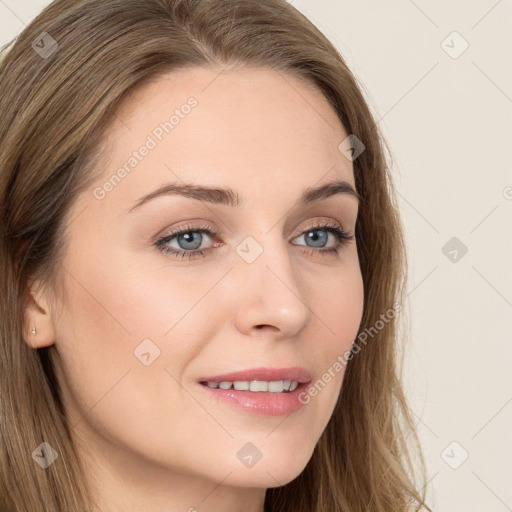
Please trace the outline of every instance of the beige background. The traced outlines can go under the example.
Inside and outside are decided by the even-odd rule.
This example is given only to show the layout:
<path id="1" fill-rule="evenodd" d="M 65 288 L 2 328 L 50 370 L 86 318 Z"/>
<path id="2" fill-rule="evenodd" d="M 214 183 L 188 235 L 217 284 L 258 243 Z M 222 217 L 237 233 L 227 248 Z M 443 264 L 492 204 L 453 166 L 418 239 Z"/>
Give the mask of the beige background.
<path id="1" fill-rule="evenodd" d="M 344 0 L 293 0 L 293 4 L 304 13 L 335 43 L 363 85 L 368 100 L 391 147 L 396 163 L 394 171 L 409 247 L 410 275 L 407 315 L 410 323 L 405 371 L 406 388 L 426 454 L 429 472 L 428 497 L 435 512 L 512 512 L 512 387 L 509 371 L 512 361 L 512 239 L 512 68 L 510 54 L 512 47 L 512 6 L 510 0 L 429 2 L 406 0 L 351 2 Z M 49 2 L 40 0 L 0 0 L 0 45 L 16 35 Z M 455 236 L 455 245 L 444 246 Z"/>

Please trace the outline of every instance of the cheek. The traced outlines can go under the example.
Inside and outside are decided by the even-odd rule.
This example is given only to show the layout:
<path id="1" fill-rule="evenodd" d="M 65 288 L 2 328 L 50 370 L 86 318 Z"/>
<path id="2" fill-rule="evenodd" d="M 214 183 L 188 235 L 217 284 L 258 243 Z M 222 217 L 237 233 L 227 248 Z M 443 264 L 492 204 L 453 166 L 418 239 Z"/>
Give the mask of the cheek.
<path id="1" fill-rule="evenodd" d="M 122 254 L 105 254 L 92 260 L 75 259 L 68 264 L 73 276 L 68 279 L 68 287 L 71 291 L 72 303 L 67 306 L 76 335 L 81 336 L 90 332 L 89 343 L 98 344 L 107 349 L 118 350 L 120 346 L 115 346 L 116 341 L 133 348 L 144 339 L 161 339 L 185 318 L 211 286 L 211 280 L 216 277 L 198 270 L 195 275 L 183 273 L 177 266 L 170 267 L 164 258 L 156 263 L 154 259 L 144 259 Z M 109 338 L 110 342 L 105 347 L 104 338 Z"/>
<path id="2" fill-rule="evenodd" d="M 89 439 L 91 430 L 114 444 L 129 447 L 141 453 L 150 453 L 158 459 L 158 449 L 167 446 L 170 455 L 179 456 L 181 431 L 175 418 L 189 417 L 196 418 L 202 413 L 194 401 L 189 398 L 175 379 L 180 380 L 182 371 L 194 348 L 192 338 L 188 344 L 179 343 L 172 330 L 168 336 L 164 335 L 186 312 L 185 305 L 200 296 L 187 288 L 185 304 L 179 307 L 172 303 L 170 286 L 144 279 L 144 272 L 126 272 L 121 279 L 120 272 L 107 274 L 103 266 L 104 274 L 92 276 L 80 275 L 77 270 L 67 284 L 69 300 L 56 320 L 57 352 L 56 366 L 57 376 L 62 388 L 64 405 L 69 415 L 70 424 L 80 438 Z M 147 447 L 148 434 L 155 441 L 151 448 Z M 186 289 L 181 283 L 178 288 Z"/>
<path id="3" fill-rule="evenodd" d="M 316 402 L 316 406 L 323 409 L 322 415 L 325 420 L 325 411 L 332 411 L 340 392 L 346 368 L 347 357 L 357 336 L 364 309 L 364 286 L 357 259 L 342 271 L 333 271 L 329 279 L 325 278 L 316 280 L 315 294 L 311 295 L 311 308 L 314 312 L 317 320 L 313 322 L 317 335 L 312 334 L 308 338 L 308 353 L 310 358 L 319 362 L 317 369 L 316 381 L 311 383 L 310 388 L 303 393 L 303 403 L 311 403 Z"/>
<path id="4" fill-rule="evenodd" d="M 179 381 L 188 362 L 199 351 L 207 336 L 205 329 L 212 325 L 207 315 L 216 316 L 213 304 L 201 300 L 211 287 L 211 275 L 192 279 L 166 265 L 125 260 L 119 254 L 111 257 L 104 253 L 95 260 L 86 262 L 83 258 L 69 258 L 65 265 L 69 272 L 66 284 L 69 300 L 64 305 L 61 315 L 55 319 L 59 370 L 67 391 L 69 403 L 79 418 L 94 408 L 94 412 L 88 416 L 111 424 L 114 430 L 125 431 L 128 418 L 134 430 L 143 426 L 143 417 L 151 418 L 151 404 L 170 403 L 169 397 L 181 394 L 180 387 L 166 371 Z M 129 411 L 138 411 L 133 417 Z"/>
<path id="5" fill-rule="evenodd" d="M 332 359 L 333 354 L 350 347 L 357 335 L 363 313 L 364 303 L 364 289 L 362 277 L 357 259 L 350 261 L 344 269 L 335 269 L 329 274 L 315 280 L 315 285 L 310 289 L 315 290 L 312 294 L 313 310 L 317 318 L 316 326 L 325 334 L 323 347 L 325 348 L 324 352 Z"/>

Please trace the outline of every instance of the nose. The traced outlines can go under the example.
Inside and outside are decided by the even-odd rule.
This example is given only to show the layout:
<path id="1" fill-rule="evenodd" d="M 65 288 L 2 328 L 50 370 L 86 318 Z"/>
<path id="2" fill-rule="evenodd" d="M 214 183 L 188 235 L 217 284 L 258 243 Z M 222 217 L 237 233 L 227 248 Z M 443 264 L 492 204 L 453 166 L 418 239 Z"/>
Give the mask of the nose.
<path id="1" fill-rule="evenodd" d="M 298 267 L 298 260 L 294 261 L 281 239 L 280 243 L 267 243 L 261 255 L 253 263 L 248 263 L 241 258 L 237 262 L 233 277 L 237 283 L 237 291 L 235 295 L 236 313 L 236 325 L 240 332 L 250 336 L 260 336 L 264 334 L 276 338 L 287 338 L 296 336 L 310 321 L 312 313 L 310 306 L 307 302 L 307 292 Z"/>

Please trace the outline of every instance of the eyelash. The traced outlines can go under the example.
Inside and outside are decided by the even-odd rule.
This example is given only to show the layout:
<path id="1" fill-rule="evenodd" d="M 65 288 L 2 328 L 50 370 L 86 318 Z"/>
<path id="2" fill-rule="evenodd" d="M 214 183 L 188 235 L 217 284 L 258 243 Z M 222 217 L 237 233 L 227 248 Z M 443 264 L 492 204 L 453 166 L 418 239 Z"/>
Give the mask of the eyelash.
<path id="1" fill-rule="evenodd" d="M 154 244 L 162 253 L 169 254 L 176 258 L 181 258 L 190 259 L 199 256 L 204 256 L 204 253 L 209 251 L 210 249 L 203 250 L 199 249 L 193 250 L 177 250 L 164 245 L 178 236 L 188 233 L 197 233 L 206 234 L 212 238 L 219 233 L 208 225 L 195 226 L 191 225 L 186 225 L 172 231 L 161 238 Z M 337 255 L 342 247 L 349 241 L 355 239 L 355 235 L 349 235 L 337 225 L 326 222 L 318 225 L 314 225 L 302 231 L 296 238 L 312 231 L 326 231 L 331 233 L 335 236 L 336 242 L 335 246 L 328 249 L 316 249 L 309 247 L 302 249 L 310 255 L 320 255 L 324 256 L 331 255 Z"/>

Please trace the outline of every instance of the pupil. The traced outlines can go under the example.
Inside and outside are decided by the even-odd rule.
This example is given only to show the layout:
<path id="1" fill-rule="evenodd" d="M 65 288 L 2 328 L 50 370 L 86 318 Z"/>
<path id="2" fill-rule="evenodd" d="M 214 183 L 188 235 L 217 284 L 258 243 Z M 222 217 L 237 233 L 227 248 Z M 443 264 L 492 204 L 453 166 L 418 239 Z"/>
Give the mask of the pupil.
<path id="1" fill-rule="evenodd" d="M 319 230 L 313 230 L 308 233 L 307 240 L 312 241 L 314 245 L 312 246 L 317 247 L 323 247 L 323 246 L 327 239 L 327 234 L 325 231 Z"/>
<path id="2" fill-rule="evenodd" d="M 194 250 L 201 246 L 202 236 L 199 232 L 189 232 L 183 234 L 178 237 L 178 243 L 182 249 L 189 249 Z"/>

